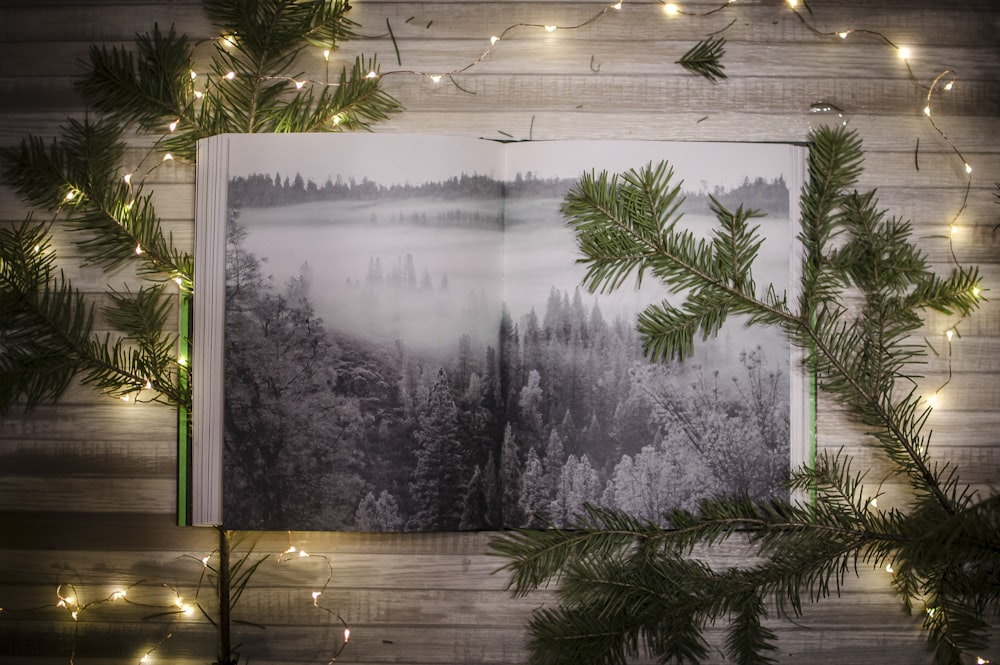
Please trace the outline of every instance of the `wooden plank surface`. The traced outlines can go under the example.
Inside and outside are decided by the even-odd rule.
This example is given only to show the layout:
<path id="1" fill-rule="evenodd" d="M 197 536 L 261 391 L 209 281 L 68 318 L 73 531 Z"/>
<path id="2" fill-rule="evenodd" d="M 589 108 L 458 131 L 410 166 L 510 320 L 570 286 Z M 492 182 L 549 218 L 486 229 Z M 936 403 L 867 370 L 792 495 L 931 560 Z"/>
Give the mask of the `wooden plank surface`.
<path id="1" fill-rule="evenodd" d="M 608 6 L 602 2 L 529 2 L 364 0 L 351 12 L 366 39 L 350 41 L 336 59 L 345 63 L 357 53 L 378 54 L 386 86 L 408 109 L 376 131 L 441 133 L 499 139 L 633 138 L 637 139 L 803 141 L 812 127 L 841 118 L 809 111 L 816 101 L 838 106 L 869 148 L 861 187 L 877 187 L 882 206 L 913 222 L 915 236 L 937 270 L 948 270 L 953 252 L 961 261 L 980 264 L 989 300 L 980 314 L 960 322 L 950 358 L 931 354 L 920 390 L 946 385 L 929 420 L 935 454 L 957 466 L 965 480 L 984 493 L 995 492 L 1000 472 L 1000 305 L 993 294 L 1000 283 L 1000 212 L 994 183 L 1000 179 L 1000 11 L 994 0 L 865 2 L 846 0 L 813 3 L 811 22 L 818 30 L 869 29 L 915 49 L 910 63 L 914 76 L 925 85 L 948 68 L 958 76 L 954 90 L 932 96 L 933 114 L 947 141 L 921 113 L 927 98 L 890 47 L 868 34 L 818 37 L 777 0 L 741 0 L 714 16 L 666 18 L 658 2 L 630 2 L 580 30 L 512 29 L 483 62 L 455 79 L 462 88 L 414 74 L 453 71 L 477 60 L 491 36 L 516 23 L 579 24 Z M 17 610 L 54 603 L 55 584 L 70 581 L 89 599 L 144 579 L 164 581 L 186 595 L 195 593 L 202 558 L 216 547 L 215 531 L 174 526 L 176 415 L 166 407 L 124 404 L 74 385 L 58 404 L 0 416 L 0 647 L 0 664 L 45 665 L 75 663 L 134 664 L 172 626 L 126 606 L 93 608 L 77 623 L 62 609 Z M 274 556 L 290 544 L 329 558 L 335 574 L 323 599 L 352 625 L 352 642 L 340 660 L 357 663 L 525 663 L 525 621 L 550 594 L 512 600 L 489 552 L 489 533 L 429 534 L 266 533 L 256 535 L 258 551 Z M 129 46 L 135 33 L 170 25 L 198 40 L 217 35 L 195 0 L 124 1 L 2 0 L 0 4 L 0 145 L 13 145 L 29 134 L 52 138 L 67 118 L 82 119 L 87 111 L 73 85 L 92 42 Z M 884 571 L 863 570 L 840 597 L 810 608 L 796 623 L 773 621 L 780 636 L 780 662 L 836 663 L 931 662 L 920 641 L 919 616 L 903 617 Z M 326 570 L 320 558 L 277 567 L 268 563 L 244 601 L 245 617 L 268 624 L 267 630 L 241 630 L 243 653 L 253 663 L 326 663 L 340 633 L 335 621 L 311 605 L 310 593 Z M 816 417 L 821 449 L 844 450 L 869 470 L 867 490 L 883 493 L 879 504 L 905 505 L 907 493 L 836 406 L 824 400 Z M 189 252 L 193 243 L 194 172 L 191 166 L 169 162 L 147 177 L 166 230 Z M 727 80 L 714 85 L 681 70 L 673 61 L 695 41 L 735 20 L 725 31 Z M 212 627 L 196 619 L 183 619 L 154 662 L 209 663 L 215 658 Z M 78 267 L 79 251 L 63 233 L 53 243 L 68 276 L 98 304 L 106 284 L 137 283 L 131 265 L 111 276 Z M 20 223 L 28 211 L 8 186 L 0 186 L 0 224 Z M 131 134 L 122 169 L 132 169 L 146 156 L 156 137 Z M 940 353 L 954 317 L 931 315 L 924 330 L 928 341 Z M 320 55 L 311 49 L 300 58 L 305 77 L 323 79 Z M 714 556 L 720 566 L 738 560 L 739 550 L 722 548 Z M 690 11 L 708 11 L 720 3 L 684 2 Z M 967 202 L 963 158 L 974 168 Z M 197 65 L 206 62 L 211 46 L 205 42 L 196 51 Z M 948 225 L 966 201 L 950 246 Z M 388 20 L 398 43 L 399 61 L 385 31 Z M 166 587 L 152 585 L 142 592 L 152 601 Z"/>

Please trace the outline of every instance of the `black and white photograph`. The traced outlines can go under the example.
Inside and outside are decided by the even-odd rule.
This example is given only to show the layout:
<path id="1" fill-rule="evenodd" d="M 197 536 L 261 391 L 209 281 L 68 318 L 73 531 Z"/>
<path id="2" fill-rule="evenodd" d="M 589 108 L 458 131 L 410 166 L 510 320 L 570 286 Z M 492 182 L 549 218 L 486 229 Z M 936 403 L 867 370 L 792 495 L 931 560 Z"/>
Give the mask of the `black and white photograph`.
<path id="1" fill-rule="evenodd" d="M 764 240 L 754 272 L 757 283 L 788 290 L 793 264 L 795 193 L 801 167 L 790 145 L 678 143 L 643 141 L 560 141 L 512 143 L 417 135 L 232 136 L 229 158 L 225 259 L 223 521 L 227 528 L 380 531 L 448 531 L 567 525 L 588 504 L 624 510 L 659 524 L 668 508 L 691 508 L 708 495 L 745 493 L 756 500 L 781 492 L 795 449 L 806 445 L 790 417 L 797 389 L 789 346 L 779 336 L 732 319 L 716 339 L 699 341 L 692 359 L 652 363 L 643 353 L 635 318 L 644 307 L 667 297 L 651 277 L 607 295 L 585 291 L 573 233 L 559 211 L 564 198 L 585 171 L 616 173 L 667 160 L 685 196 L 680 224 L 707 238 L 715 221 L 709 196 L 728 206 L 745 205 L 765 214 L 753 220 Z"/>

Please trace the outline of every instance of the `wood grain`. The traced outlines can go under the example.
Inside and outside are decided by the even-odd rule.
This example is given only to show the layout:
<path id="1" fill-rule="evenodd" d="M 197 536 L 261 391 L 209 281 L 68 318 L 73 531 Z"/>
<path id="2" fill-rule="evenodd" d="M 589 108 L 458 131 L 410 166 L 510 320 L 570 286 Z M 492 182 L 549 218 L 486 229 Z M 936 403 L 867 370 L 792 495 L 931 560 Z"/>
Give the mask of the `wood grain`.
<path id="1" fill-rule="evenodd" d="M 363 0 L 351 12 L 366 39 L 349 41 L 336 62 L 347 62 L 358 53 L 378 56 L 386 87 L 408 110 L 375 128 L 379 131 L 439 133 L 499 139 L 623 138 L 688 140 L 803 141 L 815 125 L 841 121 L 837 115 L 809 112 L 813 102 L 834 103 L 863 138 L 868 151 L 861 188 L 877 187 L 882 207 L 913 222 L 914 235 L 937 271 L 949 270 L 952 259 L 980 264 L 988 298 L 980 313 L 961 322 L 943 314 L 930 314 L 922 336 L 935 348 L 917 384 L 925 392 L 947 383 L 929 420 L 934 458 L 955 464 L 965 481 L 984 494 L 995 493 L 1000 470 L 1000 306 L 992 293 L 1000 282 L 1000 189 L 1000 12 L 994 0 L 868 2 L 841 0 L 814 3 L 811 24 L 824 33 L 852 27 L 876 31 L 915 50 L 909 65 L 924 85 L 949 68 L 958 76 L 954 90 L 932 96 L 933 114 L 945 140 L 921 113 L 927 98 L 888 45 L 873 35 L 816 36 L 777 0 L 741 0 L 717 15 L 669 20 L 656 2 L 629 2 L 580 31 L 514 28 L 482 63 L 439 85 L 414 72 L 437 73 L 463 68 L 482 54 L 491 36 L 516 23 L 583 23 L 608 5 L 598 0 L 521 2 Z M 176 414 L 160 405 L 128 405 L 74 385 L 56 404 L 0 415 L 0 658 L 0 664 L 66 665 L 74 648 L 76 664 L 133 664 L 171 629 L 171 619 L 142 620 L 150 611 L 123 605 L 95 605 L 77 622 L 53 605 L 56 584 L 72 582 L 85 599 L 105 598 L 116 586 L 148 580 L 133 597 L 160 603 L 167 583 L 186 596 L 196 593 L 202 558 L 216 548 L 215 530 L 175 527 Z M 512 599 L 488 545 L 493 534 L 254 533 L 255 550 L 272 556 L 293 544 L 330 560 L 334 573 L 322 603 L 345 617 L 354 632 L 343 662 L 433 664 L 526 663 L 526 623 L 534 607 L 553 599 L 550 591 L 527 599 Z M 50 139 L 68 118 L 83 119 L 87 111 L 73 85 L 92 43 L 126 47 L 156 21 L 201 41 L 217 34 L 196 0 L 103 0 L 95 2 L 0 0 L 0 146 L 13 146 L 30 134 Z M 859 577 L 847 579 L 842 595 L 808 608 L 794 623 L 774 618 L 782 662 L 836 663 L 929 662 L 915 617 L 904 616 L 884 570 L 862 564 Z M 310 591 L 327 576 L 319 557 L 280 565 L 266 563 L 242 604 L 243 618 L 268 624 L 267 630 L 240 628 L 243 656 L 256 664 L 326 663 L 341 633 L 334 619 L 311 605 Z M 850 453 L 883 506 L 905 505 L 909 497 L 862 434 L 830 400 L 821 400 L 816 419 L 820 449 Z M 165 225 L 180 248 L 193 249 L 194 168 L 174 162 L 158 167 L 146 180 Z M 206 665 L 215 658 L 212 627 L 195 617 L 182 619 L 157 654 L 157 662 Z M 138 284 L 133 266 L 111 276 L 79 266 L 80 252 L 57 224 L 53 248 L 74 284 L 100 305 L 106 284 Z M 692 43 L 736 19 L 725 31 L 727 80 L 713 85 L 673 64 Z M 0 186 L 0 225 L 20 223 L 29 211 L 9 186 Z M 132 132 L 122 168 L 132 171 L 149 153 L 157 138 Z M 739 547 L 731 543 L 711 553 L 717 566 L 734 565 L 744 559 Z M 319 53 L 309 49 L 299 58 L 306 77 L 323 79 Z M 953 343 L 950 370 L 942 334 L 956 322 L 961 336 Z M 196 67 L 208 61 L 210 42 L 196 48 Z M 685 2 L 690 11 L 708 11 L 719 2 Z M 964 204 L 957 232 L 948 243 L 949 224 Z M 963 160 L 974 168 L 967 200 Z M 385 33 L 390 22 L 401 57 Z M 996 647 L 986 657 L 1000 661 Z"/>

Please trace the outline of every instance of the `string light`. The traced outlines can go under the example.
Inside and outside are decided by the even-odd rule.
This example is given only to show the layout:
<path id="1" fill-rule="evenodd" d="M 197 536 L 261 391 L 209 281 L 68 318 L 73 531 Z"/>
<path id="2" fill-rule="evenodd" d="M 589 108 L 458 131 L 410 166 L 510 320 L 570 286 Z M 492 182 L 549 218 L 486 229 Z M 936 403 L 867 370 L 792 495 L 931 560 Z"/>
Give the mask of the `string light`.
<path id="1" fill-rule="evenodd" d="M 168 152 L 166 153 L 165 153 L 162 159 L 162 161 L 166 162 L 167 161 L 171 161 L 174 159 L 172 154 Z"/>
<path id="2" fill-rule="evenodd" d="M 431 81 L 435 83 L 439 83 L 441 80 L 441 75 L 431 75 L 430 77 Z"/>
<path id="3" fill-rule="evenodd" d="M 171 133 L 175 131 L 180 121 L 179 122 L 179 119 L 171 122 L 168 126 L 168 128 Z"/>
<path id="4" fill-rule="evenodd" d="M 888 564 L 886 564 L 885 568 L 886 572 L 891 573 L 895 572 L 891 563 Z"/>
<path id="5" fill-rule="evenodd" d="M 127 173 L 123 175 L 123 180 L 125 184 L 130 186 L 133 175 L 132 173 Z"/>
<path id="6" fill-rule="evenodd" d="M 906 60 L 910 59 L 912 52 L 910 48 L 905 46 L 900 46 L 902 47 L 898 47 L 898 54 L 899 58 L 905 61 Z"/>
<path id="7" fill-rule="evenodd" d="M 676 16 L 679 12 L 677 5 L 672 3 L 664 4 L 664 13 L 670 16 Z"/>
<path id="8" fill-rule="evenodd" d="M 556 25 L 545 25 L 544 27 L 545 31 L 550 33 L 556 31 L 557 27 Z"/>

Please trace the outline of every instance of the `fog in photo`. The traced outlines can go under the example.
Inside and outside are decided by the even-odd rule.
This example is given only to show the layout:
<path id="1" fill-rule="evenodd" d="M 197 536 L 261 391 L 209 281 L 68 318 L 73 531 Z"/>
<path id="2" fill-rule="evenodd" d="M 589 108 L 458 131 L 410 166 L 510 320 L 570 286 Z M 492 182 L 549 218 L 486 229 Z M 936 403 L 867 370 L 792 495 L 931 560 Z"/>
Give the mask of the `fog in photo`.
<path id="1" fill-rule="evenodd" d="M 653 364 L 643 357 L 634 321 L 639 310 L 668 295 L 652 281 L 608 295 L 589 294 L 579 287 L 584 272 L 572 233 L 558 211 L 567 191 L 586 169 L 624 170 L 667 159 L 688 196 L 681 225 L 707 235 L 715 221 L 708 208 L 708 193 L 734 206 L 741 201 L 768 214 L 756 221 L 765 240 L 755 274 L 758 286 L 789 287 L 792 250 L 789 146 L 636 142 L 543 142 L 516 144 L 428 136 L 342 135 L 304 142 L 294 137 L 246 137 L 233 143 L 227 238 L 225 374 L 224 518 L 226 527 L 243 529 L 448 530 L 565 524 L 588 503 L 620 508 L 658 522 L 668 507 L 689 507 L 709 493 L 744 491 L 759 498 L 773 493 L 789 471 L 789 347 L 776 335 L 733 322 L 685 363 Z"/>

